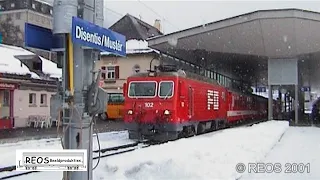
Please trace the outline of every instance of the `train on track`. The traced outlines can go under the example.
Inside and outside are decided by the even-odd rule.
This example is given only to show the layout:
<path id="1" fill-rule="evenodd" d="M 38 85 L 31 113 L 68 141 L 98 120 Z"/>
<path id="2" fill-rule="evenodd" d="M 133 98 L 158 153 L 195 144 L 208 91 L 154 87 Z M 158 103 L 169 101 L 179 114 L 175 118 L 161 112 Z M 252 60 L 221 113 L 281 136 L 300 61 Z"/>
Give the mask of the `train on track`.
<path id="1" fill-rule="evenodd" d="M 143 73 L 138 73 L 129 77 L 123 87 L 123 93 L 125 98 L 124 111 L 124 121 L 127 127 L 130 139 L 139 140 L 146 140 L 165 141 L 178 139 L 183 137 L 187 137 L 229 127 L 240 122 L 246 122 L 257 120 L 267 119 L 268 113 L 268 99 L 248 92 L 230 89 L 218 84 L 216 80 L 174 68 L 159 66 L 156 70 Z M 274 101 L 274 112 L 278 109 L 276 101 Z"/>

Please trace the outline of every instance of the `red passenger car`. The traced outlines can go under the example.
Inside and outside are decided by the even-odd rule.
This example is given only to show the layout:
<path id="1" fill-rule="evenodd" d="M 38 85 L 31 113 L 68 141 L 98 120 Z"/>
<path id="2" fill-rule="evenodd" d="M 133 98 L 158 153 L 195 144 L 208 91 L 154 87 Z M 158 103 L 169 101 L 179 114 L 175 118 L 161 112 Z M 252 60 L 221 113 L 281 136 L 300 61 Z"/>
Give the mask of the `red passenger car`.
<path id="1" fill-rule="evenodd" d="M 139 140 L 143 139 L 154 140 L 170 140 L 218 129 L 240 121 L 267 118 L 267 99 L 259 96 L 232 91 L 218 84 L 215 80 L 191 73 L 180 71 L 164 71 L 144 73 L 139 73 L 129 77 L 124 85 L 124 94 L 125 98 L 124 113 L 125 111 L 124 119 L 129 132 L 129 138 Z"/>

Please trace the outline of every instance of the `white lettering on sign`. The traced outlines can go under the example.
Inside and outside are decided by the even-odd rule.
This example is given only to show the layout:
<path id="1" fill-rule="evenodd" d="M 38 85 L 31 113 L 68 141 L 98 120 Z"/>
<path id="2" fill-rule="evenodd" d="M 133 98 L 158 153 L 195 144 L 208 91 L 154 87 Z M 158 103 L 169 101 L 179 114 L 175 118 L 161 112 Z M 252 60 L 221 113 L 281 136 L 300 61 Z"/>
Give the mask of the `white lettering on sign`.
<path id="1" fill-rule="evenodd" d="M 103 35 L 103 42 L 104 46 L 108 47 L 109 48 L 114 50 L 121 51 L 122 47 L 122 44 L 118 41 L 114 41 L 110 40 L 110 38 Z"/>
<path id="2" fill-rule="evenodd" d="M 123 44 L 119 43 L 121 42 L 117 40 L 114 41 L 112 40 L 108 37 L 104 35 L 102 35 L 102 38 L 98 33 L 94 33 L 86 32 L 83 27 L 77 26 L 76 27 L 76 39 L 81 39 L 81 40 L 96 44 L 96 45 L 103 46 L 118 51 L 122 51 Z"/>
<path id="3" fill-rule="evenodd" d="M 15 85 L 11 84 L 4 83 L 0 83 L 0 87 L 3 88 L 15 88 Z"/>
<path id="4" fill-rule="evenodd" d="M 150 103 L 145 103 L 145 107 L 152 108 L 154 104 L 152 102 Z"/>
<path id="5" fill-rule="evenodd" d="M 77 39 L 81 39 L 81 40 L 93 43 L 98 45 L 102 45 L 102 38 L 97 34 L 99 33 L 91 33 L 84 31 L 83 27 L 77 26 L 76 27 L 76 37 Z"/>
<path id="6" fill-rule="evenodd" d="M 218 110 L 219 108 L 219 93 L 218 91 L 208 90 L 207 91 L 207 108 L 209 111 L 210 109 L 211 111 L 212 105 L 214 110 Z"/>

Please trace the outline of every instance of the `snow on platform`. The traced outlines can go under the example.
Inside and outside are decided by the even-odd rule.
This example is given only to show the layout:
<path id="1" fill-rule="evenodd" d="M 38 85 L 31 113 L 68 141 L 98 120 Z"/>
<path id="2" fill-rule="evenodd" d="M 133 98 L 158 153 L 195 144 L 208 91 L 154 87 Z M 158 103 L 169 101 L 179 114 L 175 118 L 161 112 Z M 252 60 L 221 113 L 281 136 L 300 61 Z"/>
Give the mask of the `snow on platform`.
<path id="1" fill-rule="evenodd" d="M 249 127 L 229 129 L 214 133 L 210 135 L 194 137 L 195 138 L 182 139 L 177 141 L 138 150 L 118 156 L 113 156 L 107 159 L 103 159 L 94 174 L 94 179 L 100 180 L 107 179 L 119 179 L 123 180 L 130 179 L 153 179 L 157 180 L 168 179 L 234 179 L 242 175 L 235 172 L 235 165 L 240 162 L 244 163 L 257 161 L 263 158 L 275 144 L 289 126 L 288 122 L 270 121 Z"/>
<path id="2" fill-rule="evenodd" d="M 102 158 L 98 167 L 94 170 L 93 174 L 94 180 L 120 179 L 122 180 L 151 179 L 157 180 L 170 179 L 184 179 L 205 180 L 209 179 L 230 180 L 239 179 L 243 180 L 252 179 L 320 179 L 319 172 L 316 171 L 320 165 L 320 146 L 318 138 L 320 137 L 320 129 L 311 127 L 290 127 L 287 121 L 269 121 L 267 122 L 258 124 L 251 127 L 244 127 L 225 130 L 159 145 L 154 146 L 115 156 Z M 250 162 L 295 162 L 310 163 L 311 167 L 311 173 L 302 175 L 282 174 L 259 174 L 237 173 L 235 168 L 237 163 L 242 163 L 246 164 Z M 12 180 L 41 180 L 45 178 L 48 180 L 62 179 L 62 172 L 41 172 L 14 178 Z M 115 135 L 109 133 L 99 136 L 101 141 L 107 143 L 113 140 L 113 135 L 122 140 L 127 137 L 126 133 L 118 133 Z M 93 164 L 97 163 L 96 159 Z"/>
<path id="3" fill-rule="evenodd" d="M 261 163 L 280 163 L 283 167 L 281 173 L 251 173 L 246 175 L 241 178 L 241 180 L 271 179 L 274 180 L 294 180 L 298 179 L 319 180 L 320 178 L 320 140 L 319 142 L 320 134 L 320 128 L 312 127 L 290 127 L 286 132 L 279 143 L 277 145 L 266 157 Z M 286 169 L 290 171 L 292 170 L 297 173 L 284 173 L 286 163 L 297 163 L 297 164 L 301 163 L 304 165 L 310 164 L 310 169 L 307 167 L 298 169 Z M 298 173 L 304 171 L 304 173 Z"/>

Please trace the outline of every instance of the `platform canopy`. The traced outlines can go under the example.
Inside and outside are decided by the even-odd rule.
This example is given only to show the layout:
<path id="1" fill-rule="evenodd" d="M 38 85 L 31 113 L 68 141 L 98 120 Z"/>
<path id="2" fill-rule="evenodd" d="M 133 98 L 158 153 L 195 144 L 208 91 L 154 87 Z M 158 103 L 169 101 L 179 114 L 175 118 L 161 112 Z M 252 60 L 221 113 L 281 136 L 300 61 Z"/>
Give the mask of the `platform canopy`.
<path id="1" fill-rule="evenodd" d="M 320 48 L 320 13 L 313 12 L 297 9 L 278 9 L 276 10 L 261 10 L 214 22 L 172 33 L 148 39 L 149 47 L 196 64 L 200 62 L 199 58 L 205 58 L 207 63 L 205 67 L 209 67 L 215 61 L 219 61 L 225 63 L 230 63 L 231 66 L 240 66 L 244 63 L 249 67 L 255 69 L 255 74 L 267 71 L 267 59 L 272 58 L 278 59 L 285 58 L 299 58 L 300 56 L 318 52 Z"/>

